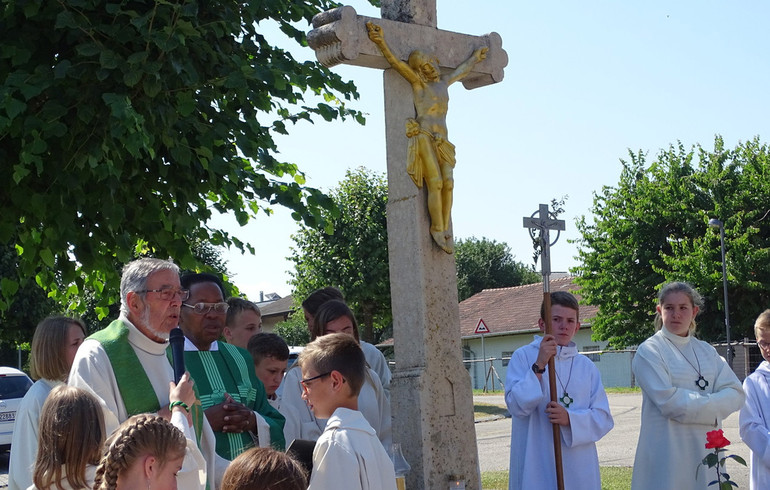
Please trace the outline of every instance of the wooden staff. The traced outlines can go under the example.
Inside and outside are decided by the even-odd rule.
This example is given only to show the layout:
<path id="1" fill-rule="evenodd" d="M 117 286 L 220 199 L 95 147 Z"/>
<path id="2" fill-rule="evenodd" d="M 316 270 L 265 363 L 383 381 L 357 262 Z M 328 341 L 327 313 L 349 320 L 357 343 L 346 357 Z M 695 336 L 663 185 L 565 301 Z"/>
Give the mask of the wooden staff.
<path id="1" fill-rule="evenodd" d="M 551 244 L 549 236 L 549 230 L 556 230 L 560 231 L 565 229 L 565 222 L 552 217 L 547 204 L 540 204 L 539 210 L 530 217 L 524 217 L 523 223 L 525 227 L 530 229 L 530 233 L 536 248 L 540 250 L 541 270 L 543 278 L 543 296 L 545 331 L 546 335 L 552 335 L 552 324 L 550 286 L 549 282 L 551 270 L 550 265 L 550 246 L 557 241 L 559 235 Z M 557 490 L 564 490 L 564 485 L 560 429 L 559 424 L 553 423 L 553 440 L 557 486 Z M 557 402 L 556 373 L 554 356 L 548 360 L 548 371 L 550 398 L 552 402 Z M 535 230 L 539 231 L 539 236 L 535 234 Z"/>

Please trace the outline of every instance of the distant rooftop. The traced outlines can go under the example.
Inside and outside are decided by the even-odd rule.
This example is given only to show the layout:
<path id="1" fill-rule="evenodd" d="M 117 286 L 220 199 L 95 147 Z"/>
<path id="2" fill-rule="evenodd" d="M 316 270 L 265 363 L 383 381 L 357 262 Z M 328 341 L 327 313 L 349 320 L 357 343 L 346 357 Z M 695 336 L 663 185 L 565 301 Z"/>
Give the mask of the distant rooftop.
<path id="1" fill-rule="evenodd" d="M 481 318 L 490 331 L 488 335 L 498 335 L 539 330 L 537 323 L 540 315 L 540 309 L 543 298 L 543 286 L 540 282 L 521 286 L 493 289 L 486 289 L 461 302 L 459 306 L 461 337 L 479 337 L 474 332 Z M 579 288 L 570 275 L 550 280 L 550 288 L 551 292 L 562 290 L 570 291 L 580 300 L 580 295 L 573 292 Z M 599 307 L 580 304 L 580 320 L 583 327 L 590 325 L 589 320 L 596 316 Z"/>

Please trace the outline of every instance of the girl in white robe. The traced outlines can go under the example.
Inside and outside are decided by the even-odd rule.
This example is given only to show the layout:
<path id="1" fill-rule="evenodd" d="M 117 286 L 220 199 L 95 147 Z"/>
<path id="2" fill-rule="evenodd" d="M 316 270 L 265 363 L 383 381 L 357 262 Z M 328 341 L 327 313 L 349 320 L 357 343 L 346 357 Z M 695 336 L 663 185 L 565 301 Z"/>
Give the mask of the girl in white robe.
<path id="1" fill-rule="evenodd" d="M 740 382 L 732 370 L 711 345 L 694 338 L 695 320 L 703 300 L 694 289 L 685 283 L 672 282 L 661 289 L 655 322 L 657 332 L 640 345 L 633 359 L 632 370 L 643 394 L 641 428 L 635 459 L 631 490 L 642 490 L 666 488 L 680 490 L 704 490 L 714 476 L 701 462 L 710 450 L 705 449 L 707 432 L 721 428 L 722 420 L 742 406 L 745 398 Z"/>
<path id="2" fill-rule="evenodd" d="M 37 326 L 32 339 L 30 362 L 30 375 L 37 380 L 27 392 L 18 407 L 11 448 L 8 483 L 10 490 L 26 490 L 32 483 L 32 474 L 37 454 L 38 427 L 42 407 L 52 389 L 66 381 L 76 352 L 86 335 L 86 327 L 80 319 L 61 316 L 44 318 Z"/>

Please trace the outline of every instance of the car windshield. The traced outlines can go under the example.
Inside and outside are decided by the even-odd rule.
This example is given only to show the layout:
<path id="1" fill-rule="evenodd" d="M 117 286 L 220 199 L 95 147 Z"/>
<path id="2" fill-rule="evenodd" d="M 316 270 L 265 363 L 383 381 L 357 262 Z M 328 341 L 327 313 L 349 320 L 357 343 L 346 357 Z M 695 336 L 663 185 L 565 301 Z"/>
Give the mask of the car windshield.
<path id="1" fill-rule="evenodd" d="M 23 398 L 27 391 L 32 386 L 32 382 L 25 376 L 0 376 L 0 400 L 20 398 Z"/>

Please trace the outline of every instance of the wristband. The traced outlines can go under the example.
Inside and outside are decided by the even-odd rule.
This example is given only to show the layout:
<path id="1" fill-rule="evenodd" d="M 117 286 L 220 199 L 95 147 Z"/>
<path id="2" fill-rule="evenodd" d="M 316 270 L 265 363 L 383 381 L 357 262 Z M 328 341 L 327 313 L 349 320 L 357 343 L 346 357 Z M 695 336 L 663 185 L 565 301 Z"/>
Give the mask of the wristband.
<path id="1" fill-rule="evenodd" d="M 176 400 L 178 401 L 171 402 L 168 409 L 172 411 L 174 407 L 178 406 L 182 407 L 188 414 L 190 411 L 189 406 L 185 403 L 182 401 Z"/>

